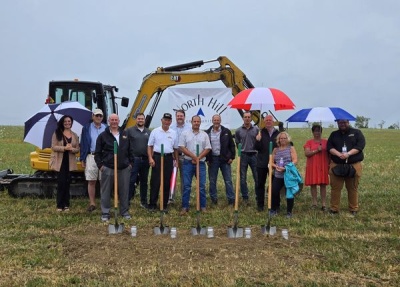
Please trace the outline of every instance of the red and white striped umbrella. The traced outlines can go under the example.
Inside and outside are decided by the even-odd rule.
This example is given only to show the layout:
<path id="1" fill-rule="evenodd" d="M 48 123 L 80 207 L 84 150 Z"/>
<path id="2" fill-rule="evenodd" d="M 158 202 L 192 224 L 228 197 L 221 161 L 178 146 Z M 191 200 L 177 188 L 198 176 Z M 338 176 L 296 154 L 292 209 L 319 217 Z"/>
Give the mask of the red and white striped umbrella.
<path id="1" fill-rule="evenodd" d="M 272 88 L 251 88 L 240 92 L 227 104 L 232 108 L 247 110 L 258 110 L 262 111 L 275 110 L 275 111 L 282 110 L 291 110 L 295 108 L 295 106 L 291 99 L 284 93 L 278 89 Z"/>

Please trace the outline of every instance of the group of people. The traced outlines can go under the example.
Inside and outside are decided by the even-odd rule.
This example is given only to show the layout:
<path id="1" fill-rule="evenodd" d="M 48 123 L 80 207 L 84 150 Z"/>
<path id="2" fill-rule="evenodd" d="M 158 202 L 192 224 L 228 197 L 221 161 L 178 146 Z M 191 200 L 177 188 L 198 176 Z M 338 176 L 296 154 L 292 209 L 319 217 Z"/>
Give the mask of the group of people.
<path id="1" fill-rule="evenodd" d="M 85 170 L 85 176 L 88 183 L 89 205 L 87 212 L 93 212 L 96 208 L 95 196 L 96 182 L 100 180 L 101 210 L 101 221 L 110 220 L 111 196 L 113 190 L 115 143 L 117 147 L 117 166 L 119 210 L 121 216 L 128 220 L 132 217 L 129 212 L 130 204 L 136 193 L 136 185 L 140 186 L 140 206 L 151 211 L 158 209 L 160 186 L 163 186 L 161 208 L 168 213 L 168 206 L 173 203 L 178 190 L 170 191 L 170 182 L 174 167 L 180 171 L 180 190 L 182 198 L 181 215 L 187 214 L 189 210 L 193 176 L 199 175 L 200 208 L 202 212 L 206 212 L 206 178 L 208 165 L 209 194 L 212 204 L 218 205 L 217 183 L 219 169 L 222 173 L 227 203 L 232 206 L 235 202 L 231 165 L 235 158 L 240 143 L 241 149 L 240 176 L 240 191 L 243 204 L 249 204 L 249 189 L 247 183 L 247 171 L 250 166 L 254 184 L 257 210 L 262 212 L 265 208 L 266 182 L 268 177 L 272 176 L 270 215 L 275 216 L 280 212 L 281 197 L 280 192 L 286 185 L 288 171 L 296 170 L 298 157 L 289 134 L 285 130 L 279 131 L 274 126 L 274 119 L 270 114 L 264 117 L 264 127 L 260 129 L 252 123 L 251 112 L 243 112 L 243 125 L 236 130 L 234 136 L 229 129 L 221 125 L 221 117 L 218 113 L 212 117 L 212 126 L 205 131 L 200 130 L 201 117 L 196 115 L 191 118 L 189 126 L 185 119 L 185 113 L 182 109 L 175 112 L 176 123 L 172 124 L 172 114 L 164 113 L 159 127 L 151 131 L 145 127 L 145 116 L 142 112 L 136 116 L 136 125 L 125 130 L 120 129 L 120 121 L 117 114 L 111 114 L 108 119 L 108 126 L 103 123 L 103 112 L 99 109 L 94 109 L 92 121 L 83 127 L 80 144 L 78 136 L 71 129 L 74 120 L 69 116 L 61 117 L 52 139 L 52 154 L 49 167 L 58 172 L 57 211 L 68 211 L 70 207 L 69 194 L 70 172 L 77 169 L 76 154 L 80 151 L 80 160 Z M 312 208 L 317 208 L 317 187 L 320 186 L 321 200 L 321 210 L 326 211 L 326 186 L 331 183 L 331 191 L 330 214 L 338 214 L 341 194 L 344 183 L 348 192 L 349 210 L 354 216 L 358 210 L 358 185 L 362 170 L 363 150 L 365 146 L 365 139 L 360 130 L 350 127 L 348 120 L 337 120 L 339 129 L 331 134 L 328 140 L 322 138 L 322 126 L 313 124 L 312 131 L 313 137 L 304 144 L 304 154 L 307 159 L 305 175 L 305 185 L 310 186 L 312 198 Z M 336 175 L 331 171 L 336 165 L 349 164 L 355 169 L 355 175 L 351 177 Z M 286 202 L 286 216 L 291 218 L 294 206 L 294 195 L 287 191 Z M 273 174 L 269 175 L 269 161 L 271 149 Z M 152 171 L 150 178 L 150 193 L 148 199 L 148 181 L 150 166 Z"/>
<path id="2" fill-rule="evenodd" d="M 362 162 L 364 158 L 365 138 L 361 131 L 350 126 L 349 120 L 343 119 L 337 119 L 338 130 L 332 132 L 327 140 L 322 137 L 322 125 L 313 125 L 312 130 L 313 138 L 307 141 L 304 146 L 304 151 L 307 158 L 305 178 L 305 185 L 310 186 L 312 199 L 312 208 L 317 208 L 317 188 L 320 187 L 321 203 L 321 211 L 327 211 L 326 200 L 327 194 L 326 187 L 330 183 L 331 191 L 330 207 L 329 212 L 331 215 L 339 214 L 341 194 L 344 184 L 348 194 L 348 210 L 354 217 L 357 213 L 359 208 L 358 201 L 358 187 L 362 172 Z M 350 169 L 354 169 L 354 173 L 338 174 L 334 173 L 335 167 L 340 166 L 348 165 Z"/>

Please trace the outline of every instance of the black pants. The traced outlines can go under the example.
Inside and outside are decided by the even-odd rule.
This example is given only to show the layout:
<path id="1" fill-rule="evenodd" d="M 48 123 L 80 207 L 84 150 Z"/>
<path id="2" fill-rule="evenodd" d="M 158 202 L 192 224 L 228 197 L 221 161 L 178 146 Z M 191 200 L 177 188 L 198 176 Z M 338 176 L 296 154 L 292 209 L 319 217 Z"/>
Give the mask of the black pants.
<path id="1" fill-rule="evenodd" d="M 285 186 L 284 184 L 284 180 L 283 178 L 279 178 L 273 177 L 272 182 L 272 193 L 271 210 L 276 211 L 280 210 L 280 190 Z M 294 204 L 294 198 L 290 199 L 287 199 L 287 212 L 292 212 Z"/>
<path id="2" fill-rule="evenodd" d="M 70 207 L 70 181 L 69 160 L 69 155 L 67 151 L 63 156 L 62 164 L 61 165 L 60 170 L 57 175 L 57 195 L 56 200 L 57 208 L 62 209 L 67 208 L 65 207 Z"/>
<path id="3" fill-rule="evenodd" d="M 152 169 L 151 177 L 150 182 L 150 197 L 149 208 L 156 208 L 157 203 L 160 190 L 161 186 L 161 155 L 156 153 L 152 156 L 155 162 L 155 166 Z M 163 174 L 164 172 L 163 185 L 164 183 L 163 192 L 163 208 L 165 209 L 167 206 L 169 197 L 170 181 L 173 169 L 173 159 L 172 154 L 164 155 L 164 167 Z"/>
<path id="4" fill-rule="evenodd" d="M 257 206 L 260 207 L 264 207 L 265 203 L 265 192 L 266 188 L 265 186 L 269 171 L 268 168 L 257 168 L 257 183 L 256 190 Z"/>

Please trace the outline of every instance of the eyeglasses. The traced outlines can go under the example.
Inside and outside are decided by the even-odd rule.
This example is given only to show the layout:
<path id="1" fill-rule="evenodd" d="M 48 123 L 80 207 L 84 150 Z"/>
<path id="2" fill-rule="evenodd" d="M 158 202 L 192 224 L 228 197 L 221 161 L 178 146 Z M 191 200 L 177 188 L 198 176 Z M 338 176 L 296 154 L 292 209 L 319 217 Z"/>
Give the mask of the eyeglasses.
<path id="1" fill-rule="evenodd" d="M 95 117 L 102 117 L 104 116 L 100 114 L 96 114 Z"/>

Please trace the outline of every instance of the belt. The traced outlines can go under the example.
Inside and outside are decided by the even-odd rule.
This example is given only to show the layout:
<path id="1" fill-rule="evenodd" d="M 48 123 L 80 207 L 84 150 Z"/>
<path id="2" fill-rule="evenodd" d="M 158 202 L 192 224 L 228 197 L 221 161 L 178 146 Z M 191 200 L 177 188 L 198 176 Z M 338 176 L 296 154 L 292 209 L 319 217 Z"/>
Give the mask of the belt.
<path id="1" fill-rule="evenodd" d="M 214 154 L 211 156 L 216 157 L 220 157 L 220 155 L 214 155 Z"/>
<path id="2" fill-rule="evenodd" d="M 95 155 L 95 152 L 91 152 L 88 154 Z"/>
<path id="3" fill-rule="evenodd" d="M 242 150 L 242 154 L 249 155 L 255 155 L 258 153 L 256 152 L 243 152 Z"/>
<path id="4" fill-rule="evenodd" d="M 134 158 L 148 159 L 147 158 L 149 157 L 147 156 L 134 156 Z"/>
<path id="5" fill-rule="evenodd" d="M 164 153 L 164 156 L 172 156 L 173 153 Z M 154 156 L 155 155 L 161 156 L 161 153 L 157 152 L 154 152 Z"/>

